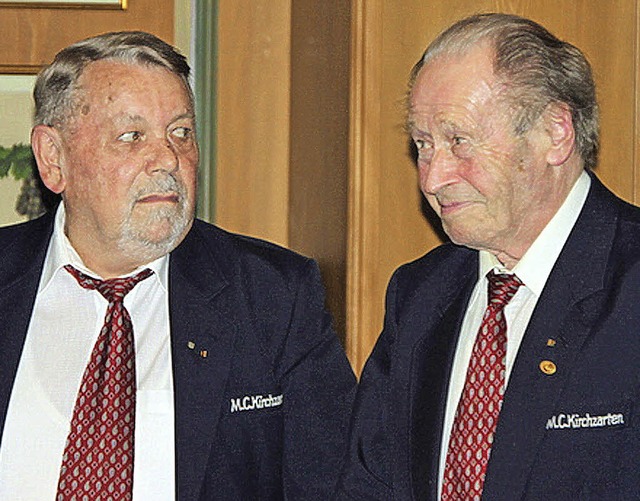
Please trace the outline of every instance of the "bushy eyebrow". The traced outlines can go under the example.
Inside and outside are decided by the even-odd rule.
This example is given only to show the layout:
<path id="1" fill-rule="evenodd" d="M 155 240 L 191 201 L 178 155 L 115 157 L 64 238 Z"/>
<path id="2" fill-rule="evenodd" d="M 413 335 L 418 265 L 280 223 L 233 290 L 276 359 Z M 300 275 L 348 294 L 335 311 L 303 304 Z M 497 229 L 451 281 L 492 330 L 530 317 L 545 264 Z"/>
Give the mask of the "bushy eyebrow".
<path id="1" fill-rule="evenodd" d="M 133 114 L 124 113 L 114 116 L 114 122 L 118 125 L 124 126 L 132 124 L 146 124 L 147 120 L 143 116 L 138 114 Z M 174 117 L 170 120 L 169 125 L 173 124 L 178 121 L 186 119 L 194 121 L 195 120 L 195 116 L 193 112 L 190 111 L 185 113 L 180 114 Z"/>
<path id="2" fill-rule="evenodd" d="M 181 114 L 173 118 L 170 123 L 173 123 L 180 120 L 187 119 L 191 120 L 195 120 L 195 114 L 192 112 L 187 112 L 182 114 Z"/>
<path id="3" fill-rule="evenodd" d="M 136 114 L 120 113 L 114 117 L 114 123 L 121 125 L 135 124 L 146 123 L 146 120 L 140 115 Z"/>
<path id="4" fill-rule="evenodd" d="M 413 128 L 409 130 L 409 135 L 413 138 L 425 139 L 426 138 L 431 138 L 431 133 L 425 130 L 416 127 Z"/>
<path id="5" fill-rule="evenodd" d="M 431 134 L 427 130 L 417 124 L 417 120 L 415 119 L 415 115 L 408 115 L 404 125 L 405 133 L 411 136 L 418 134 L 425 136 Z"/>

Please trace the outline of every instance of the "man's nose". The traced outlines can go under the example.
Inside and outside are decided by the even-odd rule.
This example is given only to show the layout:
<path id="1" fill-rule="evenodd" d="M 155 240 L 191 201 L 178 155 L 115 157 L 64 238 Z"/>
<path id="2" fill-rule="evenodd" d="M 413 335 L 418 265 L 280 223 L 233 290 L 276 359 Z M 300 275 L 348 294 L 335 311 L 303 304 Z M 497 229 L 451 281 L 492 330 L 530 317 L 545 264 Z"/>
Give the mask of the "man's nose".
<path id="1" fill-rule="evenodd" d="M 429 161 L 418 159 L 418 163 L 420 180 L 420 186 L 424 194 L 435 194 L 444 187 L 455 182 L 457 178 L 458 166 L 458 160 L 450 150 L 445 148 L 437 148 Z"/>
<path id="2" fill-rule="evenodd" d="M 163 139 L 165 140 L 159 140 L 154 147 L 153 151 L 148 160 L 146 170 L 149 175 L 159 171 L 172 172 L 178 169 L 179 165 L 179 158 L 174 146 L 169 140 Z"/>

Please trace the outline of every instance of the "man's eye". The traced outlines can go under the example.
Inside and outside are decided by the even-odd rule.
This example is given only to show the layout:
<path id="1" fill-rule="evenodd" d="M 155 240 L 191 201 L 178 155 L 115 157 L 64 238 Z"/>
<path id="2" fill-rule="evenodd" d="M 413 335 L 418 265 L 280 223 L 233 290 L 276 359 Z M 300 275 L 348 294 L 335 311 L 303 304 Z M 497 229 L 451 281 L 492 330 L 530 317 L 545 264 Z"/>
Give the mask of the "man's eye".
<path id="1" fill-rule="evenodd" d="M 136 131 L 131 131 L 123 133 L 119 136 L 118 137 L 118 141 L 126 142 L 129 143 L 138 141 L 142 136 L 140 132 Z"/>
<path id="2" fill-rule="evenodd" d="M 455 146 L 461 145 L 466 143 L 467 142 L 466 138 L 465 138 L 461 136 L 454 136 L 452 140 L 452 144 Z"/>
<path id="3" fill-rule="evenodd" d="M 174 129 L 171 132 L 173 136 L 174 136 L 181 139 L 187 139 L 192 137 L 192 129 L 188 127 L 178 127 Z"/>
<path id="4" fill-rule="evenodd" d="M 413 139 L 415 145 L 418 151 L 421 151 L 426 150 L 432 148 L 432 144 L 431 142 L 424 139 L 419 139 L 415 138 L 417 139 Z"/>

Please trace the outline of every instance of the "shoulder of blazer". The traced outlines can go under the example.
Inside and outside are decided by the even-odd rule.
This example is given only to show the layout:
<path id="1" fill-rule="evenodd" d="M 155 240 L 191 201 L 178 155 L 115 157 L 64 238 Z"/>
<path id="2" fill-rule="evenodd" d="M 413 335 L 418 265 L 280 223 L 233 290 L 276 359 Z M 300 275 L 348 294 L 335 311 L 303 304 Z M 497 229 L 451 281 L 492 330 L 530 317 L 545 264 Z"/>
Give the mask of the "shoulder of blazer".
<path id="1" fill-rule="evenodd" d="M 316 266 L 313 260 L 273 243 L 260 239 L 229 232 L 216 226 L 197 219 L 183 243 L 172 253 L 178 257 L 182 257 L 198 248 L 198 252 L 205 252 L 216 265 L 222 274 L 230 281 L 232 276 L 237 279 L 237 274 L 246 277 L 260 277 L 264 281 L 279 281 L 288 282 L 293 278 L 308 271 L 310 267 Z"/>
<path id="2" fill-rule="evenodd" d="M 558 261 L 557 265 L 566 276 L 577 276 L 582 278 L 573 286 L 590 289 L 587 285 L 598 280 L 590 286 L 594 290 L 601 288 L 611 280 L 624 275 L 627 270 L 640 264 L 640 209 L 622 200 L 604 186 L 595 175 L 591 174 L 592 184 L 587 200 Z"/>
<path id="3" fill-rule="evenodd" d="M 53 229 L 54 213 L 47 213 L 39 218 L 27 222 L 0 228 L 0 288 L 4 288 L 23 278 L 27 271 L 35 267 L 42 268 Z"/>
<path id="4" fill-rule="evenodd" d="M 174 279 L 174 283 L 190 284 L 191 289 L 204 296 L 213 295 L 231 285 L 234 290 L 241 290 L 255 298 L 271 299 L 278 290 L 294 295 L 301 282 L 311 275 L 318 274 L 318 267 L 314 261 L 267 241 L 235 234 L 199 220 L 196 220 L 184 240 L 171 254 L 171 275 Z"/>
<path id="5" fill-rule="evenodd" d="M 397 289 L 397 303 L 402 303 L 413 295 L 427 292 L 431 296 L 449 297 L 451 293 L 456 291 L 467 283 L 471 278 L 476 277 L 478 268 L 478 251 L 450 243 L 446 243 L 436 248 L 420 258 L 401 266 L 395 271 L 390 283 Z"/>

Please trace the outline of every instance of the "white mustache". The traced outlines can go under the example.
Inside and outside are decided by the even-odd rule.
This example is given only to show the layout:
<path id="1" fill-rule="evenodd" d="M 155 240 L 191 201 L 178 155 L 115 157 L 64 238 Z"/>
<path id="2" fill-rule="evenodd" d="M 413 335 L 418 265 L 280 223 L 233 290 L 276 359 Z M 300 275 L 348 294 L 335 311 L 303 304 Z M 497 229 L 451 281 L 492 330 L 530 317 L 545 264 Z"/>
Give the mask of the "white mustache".
<path id="1" fill-rule="evenodd" d="M 185 196 L 185 190 L 184 185 L 172 176 L 170 174 L 159 178 L 154 178 L 144 186 L 138 189 L 134 195 L 134 200 L 138 200 L 148 195 L 155 194 L 174 193 L 178 194 L 180 200 L 182 201 Z"/>

